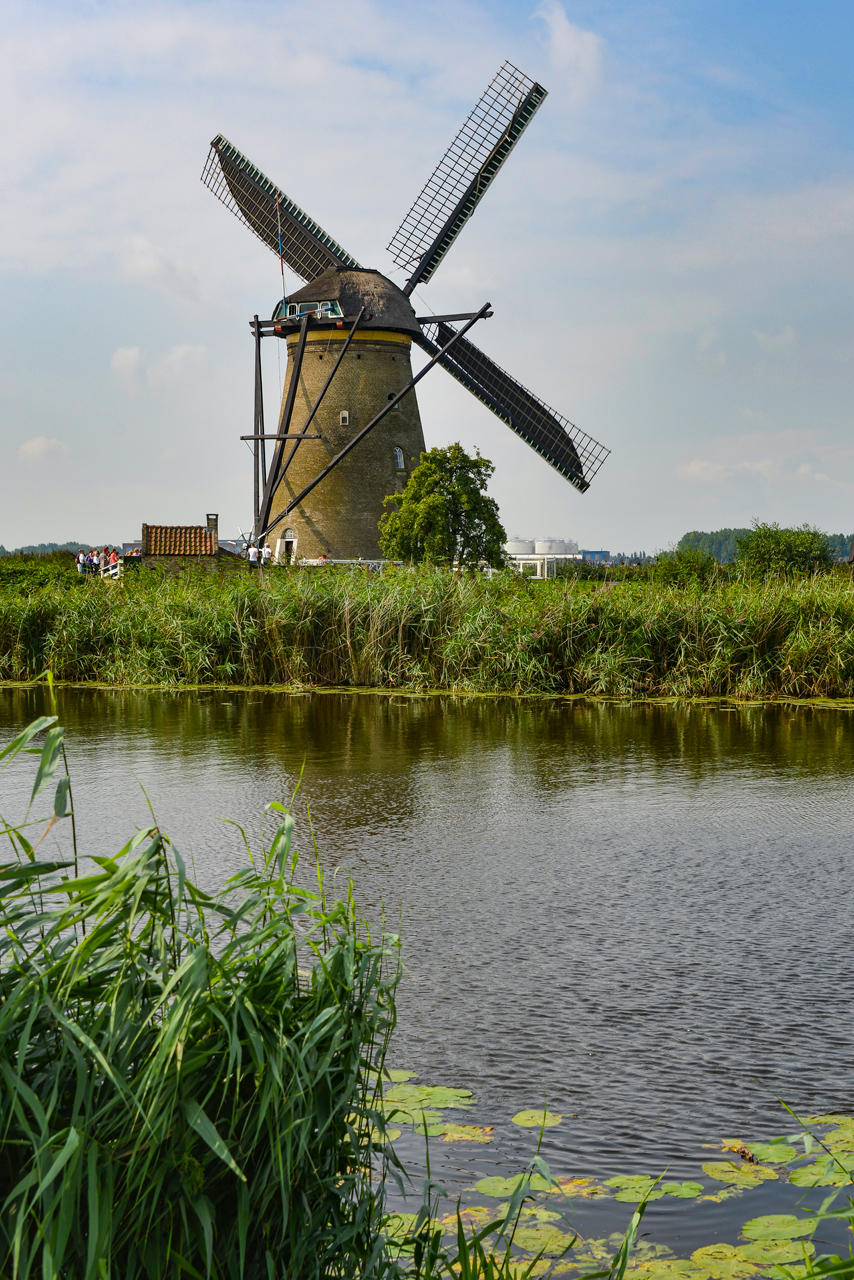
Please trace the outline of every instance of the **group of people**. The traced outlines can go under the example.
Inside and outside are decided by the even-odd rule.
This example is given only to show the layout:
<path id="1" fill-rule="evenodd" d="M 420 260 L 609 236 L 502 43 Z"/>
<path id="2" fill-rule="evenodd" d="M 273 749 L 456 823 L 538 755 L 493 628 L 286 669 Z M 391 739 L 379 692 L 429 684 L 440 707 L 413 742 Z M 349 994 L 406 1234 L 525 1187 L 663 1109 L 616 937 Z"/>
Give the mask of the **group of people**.
<path id="1" fill-rule="evenodd" d="M 100 549 L 93 549 L 87 552 L 81 548 L 76 556 L 77 572 L 82 575 L 96 576 L 118 563 L 119 555 L 117 549 L 105 546 Z"/>
<path id="2" fill-rule="evenodd" d="M 250 568 L 256 567 L 260 564 L 262 567 L 266 567 L 272 560 L 272 548 L 266 544 L 260 547 L 255 544 L 250 543 L 246 551 L 246 555 Z"/>

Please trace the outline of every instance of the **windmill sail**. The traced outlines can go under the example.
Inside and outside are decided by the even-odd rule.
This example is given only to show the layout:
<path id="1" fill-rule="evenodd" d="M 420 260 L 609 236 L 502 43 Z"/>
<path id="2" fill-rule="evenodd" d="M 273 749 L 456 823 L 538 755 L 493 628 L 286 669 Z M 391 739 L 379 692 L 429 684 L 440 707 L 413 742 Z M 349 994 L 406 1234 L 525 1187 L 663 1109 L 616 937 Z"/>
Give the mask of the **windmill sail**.
<path id="1" fill-rule="evenodd" d="M 555 411 L 515 380 L 467 339 L 461 337 L 449 352 L 440 358 L 439 363 L 582 493 L 586 491 L 592 478 L 606 459 L 610 451 Z M 454 330 L 450 324 L 440 322 L 424 324 L 422 337 L 414 339 L 432 357 L 453 337 Z"/>
<path id="2" fill-rule="evenodd" d="M 223 136 L 214 137 L 201 180 L 258 238 L 284 260 L 293 271 L 309 283 L 329 268 L 341 267 L 359 270 L 361 265 Z"/>
<path id="3" fill-rule="evenodd" d="M 388 249 L 397 265 L 405 269 L 415 268 L 406 284 L 406 293 L 430 278 L 479 202 L 546 95 L 546 90 L 506 60 L 466 120 L 389 243 Z"/>

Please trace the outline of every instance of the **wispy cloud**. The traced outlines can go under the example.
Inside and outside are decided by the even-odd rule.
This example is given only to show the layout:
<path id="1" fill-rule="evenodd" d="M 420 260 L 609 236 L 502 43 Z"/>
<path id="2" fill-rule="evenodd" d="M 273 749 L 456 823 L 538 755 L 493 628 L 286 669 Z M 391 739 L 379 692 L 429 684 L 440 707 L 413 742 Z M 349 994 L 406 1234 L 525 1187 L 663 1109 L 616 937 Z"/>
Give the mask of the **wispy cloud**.
<path id="1" fill-rule="evenodd" d="M 578 102 L 586 101 L 602 80 L 603 41 L 595 32 L 584 29 L 571 22 L 559 0 L 543 0 L 534 14 L 544 24 L 550 61 L 553 67 L 566 75 L 571 98 Z"/>
<path id="2" fill-rule="evenodd" d="M 38 464 L 51 455 L 65 456 L 71 453 L 68 444 L 58 438 L 39 435 L 22 442 L 18 447 L 17 452 L 18 459 L 25 464 L 32 465 Z"/>

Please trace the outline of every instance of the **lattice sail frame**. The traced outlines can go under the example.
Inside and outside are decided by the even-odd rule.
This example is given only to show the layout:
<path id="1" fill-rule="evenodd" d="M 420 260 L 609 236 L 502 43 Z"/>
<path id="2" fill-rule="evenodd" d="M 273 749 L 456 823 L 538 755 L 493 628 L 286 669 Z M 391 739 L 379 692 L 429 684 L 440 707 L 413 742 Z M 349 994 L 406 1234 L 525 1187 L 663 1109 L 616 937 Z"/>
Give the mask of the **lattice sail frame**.
<path id="1" fill-rule="evenodd" d="M 290 268 L 308 283 L 328 269 L 338 267 L 361 270 L 360 264 L 321 227 L 222 135 L 217 135 L 212 142 L 201 180 L 226 207 L 279 257 L 279 230 L 281 226 L 281 255 Z"/>
<path id="2" fill-rule="evenodd" d="M 388 249 L 399 268 L 417 268 L 407 285 L 407 293 L 417 283 L 425 283 L 431 276 L 479 202 L 547 94 L 545 89 L 509 62 L 505 61 L 463 124 L 389 243 Z"/>
<path id="3" fill-rule="evenodd" d="M 592 479 L 609 455 L 610 451 L 527 389 L 464 337 L 438 362 L 580 492 L 586 492 Z M 438 322 L 422 324 L 423 340 L 418 343 L 432 356 L 446 344 L 455 331 L 450 324 Z"/>

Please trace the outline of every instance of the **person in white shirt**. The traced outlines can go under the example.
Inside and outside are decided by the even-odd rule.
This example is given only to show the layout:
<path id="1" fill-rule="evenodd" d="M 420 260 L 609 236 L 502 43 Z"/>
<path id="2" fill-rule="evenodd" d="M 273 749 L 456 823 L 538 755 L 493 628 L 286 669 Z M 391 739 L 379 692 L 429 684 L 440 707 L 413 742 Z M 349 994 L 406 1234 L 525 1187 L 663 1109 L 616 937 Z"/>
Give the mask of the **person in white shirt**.
<path id="1" fill-rule="evenodd" d="M 258 547 L 254 544 L 250 544 L 248 550 L 247 554 L 250 567 L 258 564 Z"/>
<path id="2" fill-rule="evenodd" d="M 262 561 L 263 565 L 267 566 L 270 562 L 272 558 L 272 549 L 269 544 L 265 544 L 261 549 Z"/>

